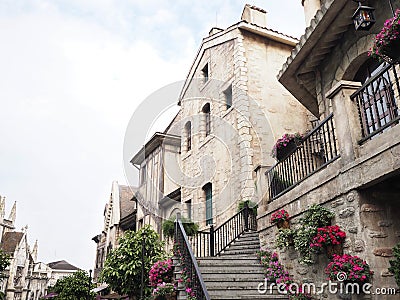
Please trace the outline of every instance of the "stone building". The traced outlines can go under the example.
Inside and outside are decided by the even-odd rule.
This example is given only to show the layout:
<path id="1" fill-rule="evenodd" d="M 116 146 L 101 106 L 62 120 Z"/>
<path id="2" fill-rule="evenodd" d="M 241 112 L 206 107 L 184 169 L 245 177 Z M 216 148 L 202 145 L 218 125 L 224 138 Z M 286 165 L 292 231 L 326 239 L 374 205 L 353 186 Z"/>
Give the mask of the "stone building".
<path id="1" fill-rule="evenodd" d="M 104 217 L 104 226 L 102 232 L 91 239 L 96 243 L 96 258 L 93 276 L 94 280 L 96 281 L 104 265 L 107 254 L 113 249 L 118 246 L 118 240 L 126 230 L 136 230 L 136 201 L 134 195 L 134 188 L 127 186 L 118 184 L 115 180 L 112 184 L 111 192 L 108 203 L 105 206 L 103 215 Z"/>
<path id="2" fill-rule="evenodd" d="M 351 17 L 357 8 L 357 2 L 342 0 L 303 0 L 306 19 L 309 26 L 279 72 L 278 79 L 290 93 L 319 120 L 316 128 L 306 139 L 301 147 L 294 152 L 288 160 L 272 166 L 263 179 L 267 188 L 260 210 L 258 220 L 261 242 L 271 249 L 275 249 L 274 243 L 277 230 L 270 222 L 271 214 L 279 209 L 286 209 L 293 218 L 291 222 L 294 226 L 311 204 L 320 204 L 332 210 L 336 216 L 333 221 L 346 231 L 347 237 L 344 246 L 344 253 L 358 256 L 367 261 L 374 273 L 372 283 L 374 288 L 397 288 L 393 276 L 388 270 L 393 246 L 400 242 L 399 200 L 400 192 L 400 160 L 399 91 L 399 65 L 392 65 L 374 60 L 367 54 L 386 19 L 393 17 L 389 1 L 368 1 L 368 5 L 375 8 L 376 23 L 368 30 L 355 30 Z M 298 253 L 291 247 L 284 251 L 280 251 L 281 258 L 285 266 L 296 279 L 308 282 L 326 283 L 324 270 L 329 260 L 322 255 L 315 256 L 315 263 L 309 266 L 299 265 L 296 260 Z M 290 183 L 278 188 L 271 178 L 273 172 L 290 179 Z M 371 295 L 371 299 L 395 299 L 399 296 Z M 400 8 L 400 1 L 392 1 L 394 9 Z M 325 294 L 319 296 L 337 299 L 335 295 Z"/>
<path id="3" fill-rule="evenodd" d="M 278 82 L 276 75 L 298 41 L 294 38 L 268 28 L 265 10 L 246 4 L 240 21 L 226 29 L 212 28 L 208 36 L 204 38 L 191 67 L 178 100 L 180 107 L 178 114 L 163 134 L 156 134 L 132 160 L 133 165 L 140 166 L 140 186 L 137 195 L 140 206 L 144 207 L 149 217 L 159 230 L 161 219 L 173 217 L 177 209 L 204 228 L 211 224 L 218 225 L 237 212 L 238 202 L 242 200 L 251 200 L 258 202 L 261 191 L 257 186 L 257 175 L 253 169 L 264 170 L 274 162 L 269 152 L 275 140 L 286 132 L 303 132 L 311 128 L 309 120 L 313 115 Z"/>

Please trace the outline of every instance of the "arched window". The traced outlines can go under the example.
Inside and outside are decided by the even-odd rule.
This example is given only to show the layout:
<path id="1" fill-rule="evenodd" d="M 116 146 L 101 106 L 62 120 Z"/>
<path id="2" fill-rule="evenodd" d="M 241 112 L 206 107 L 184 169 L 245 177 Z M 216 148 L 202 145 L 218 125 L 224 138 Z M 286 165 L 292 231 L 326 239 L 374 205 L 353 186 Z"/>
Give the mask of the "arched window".
<path id="1" fill-rule="evenodd" d="M 205 199 L 206 199 L 205 203 L 206 213 L 206 225 L 210 225 L 213 224 L 213 220 L 212 201 L 212 185 L 211 183 L 207 183 L 203 188 L 205 195 Z"/>
<path id="2" fill-rule="evenodd" d="M 383 130 L 390 125 L 389 123 L 398 116 L 398 110 L 395 99 L 394 86 L 394 80 L 395 80 L 391 66 L 385 63 L 381 63 L 371 58 L 369 58 L 358 70 L 354 78 L 355 81 L 360 81 L 363 86 L 357 94 L 356 97 L 362 124 L 363 132 L 364 137 L 371 135 Z"/>
<path id="3" fill-rule="evenodd" d="M 191 143 L 192 145 L 191 136 L 191 123 L 189 120 L 185 125 L 185 129 L 186 143 L 186 147 L 187 151 L 190 151 L 191 149 Z"/>
<path id="4" fill-rule="evenodd" d="M 207 137 L 210 134 L 211 130 L 211 120 L 210 109 L 210 105 L 211 104 L 207 103 L 203 106 L 202 111 L 205 116 L 205 127 L 206 131 L 205 132 Z"/>

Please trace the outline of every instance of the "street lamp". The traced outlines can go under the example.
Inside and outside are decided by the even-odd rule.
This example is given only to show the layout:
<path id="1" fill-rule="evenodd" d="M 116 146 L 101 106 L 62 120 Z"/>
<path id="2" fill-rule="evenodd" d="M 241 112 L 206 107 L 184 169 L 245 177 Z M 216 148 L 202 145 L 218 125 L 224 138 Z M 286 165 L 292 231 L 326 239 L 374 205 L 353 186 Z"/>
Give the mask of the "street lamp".
<path id="1" fill-rule="evenodd" d="M 90 293 L 91 289 L 92 277 L 91 278 L 92 274 L 92 270 L 90 268 L 89 273 L 89 282 L 88 289 L 87 300 L 90 300 Z"/>
<path id="2" fill-rule="evenodd" d="M 361 5 L 361 1 L 355 1 L 358 2 L 358 7 L 353 15 L 352 19 L 356 30 L 369 30 L 375 22 L 375 17 L 373 11 L 376 10 L 372 7 L 367 6 L 363 6 Z"/>

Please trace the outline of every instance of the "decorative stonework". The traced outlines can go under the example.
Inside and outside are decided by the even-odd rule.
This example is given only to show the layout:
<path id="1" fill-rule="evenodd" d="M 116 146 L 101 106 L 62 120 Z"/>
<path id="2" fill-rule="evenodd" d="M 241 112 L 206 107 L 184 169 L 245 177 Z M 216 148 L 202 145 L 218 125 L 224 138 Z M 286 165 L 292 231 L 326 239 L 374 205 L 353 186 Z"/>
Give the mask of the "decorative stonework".
<path id="1" fill-rule="evenodd" d="M 393 256 L 393 252 L 392 248 L 378 248 L 373 250 L 373 254 L 376 256 L 388 257 L 392 257 Z"/>
<path id="2" fill-rule="evenodd" d="M 370 231 L 369 233 L 369 237 L 372 238 L 384 238 L 388 237 L 388 234 L 385 233 L 381 231 Z"/>
<path id="3" fill-rule="evenodd" d="M 348 207 L 344 209 L 339 212 L 339 217 L 343 219 L 343 218 L 347 218 L 353 216 L 355 212 L 355 208 L 353 207 Z"/>

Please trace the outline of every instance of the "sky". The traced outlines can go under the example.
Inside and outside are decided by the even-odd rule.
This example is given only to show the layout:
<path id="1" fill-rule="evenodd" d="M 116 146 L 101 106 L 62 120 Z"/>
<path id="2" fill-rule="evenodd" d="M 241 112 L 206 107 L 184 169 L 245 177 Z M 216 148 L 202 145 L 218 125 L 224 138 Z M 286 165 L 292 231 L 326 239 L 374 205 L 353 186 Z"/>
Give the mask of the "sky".
<path id="1" fill-rule="evenodd" d="M 90 239 L 103 230 L 103 209 L 109 198 L 112 181 L 116 180 L 121 184 L 126 184 L 122 159 L 125 130 L 135 110 L 148 95 L 168 84 L 185 79 L 202 40 L 213 26 L 225 28 L 239 21 L 244 4 L 248 2 L 266 10 L 268 27 L 299 38 L 305 30 L 304 15 L 300 0 L 271 0 L 257 1 L 221 0 L 207 1 L 157 0 L 0 0 L 0 195 L 6 197 L 7 216 L 13 203 L 17 202 L 16 230 L 28 225 L 28 239 L 31 245 L 38 239 L 40 260 L 46 263 L 63 259 L 85 270 L 93 269 L 95 260 L 95 243 Z"/>

